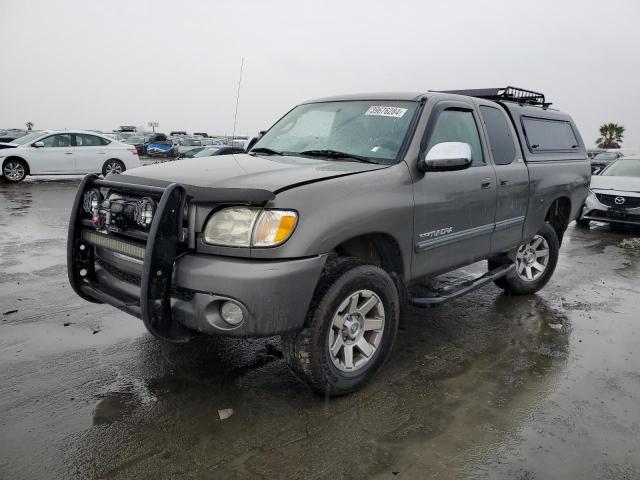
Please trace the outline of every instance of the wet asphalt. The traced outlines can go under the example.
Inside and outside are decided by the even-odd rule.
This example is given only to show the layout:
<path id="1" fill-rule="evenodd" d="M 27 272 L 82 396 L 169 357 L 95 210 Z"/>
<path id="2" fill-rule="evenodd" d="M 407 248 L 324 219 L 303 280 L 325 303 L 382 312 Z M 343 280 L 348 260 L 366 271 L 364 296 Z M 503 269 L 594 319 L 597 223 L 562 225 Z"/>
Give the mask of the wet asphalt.
<path id="1" fill-rule="evenodd" d="M 291 374 L 281 357 L 278 339 L 244 340 L 205 337 L 184 345 L 166 345 L 147 334 L 140 321 L 107 306 L 90 304 L 74 295 L 66 280 L 65 243 L 69 209 L 80 178 L 32 179 L 17 185 L 0 184 L 0 479 L 136 478 L 219 479 L 253 478 L 382 479 L 631 479 L 640 478 L 640 248 L 624 248 L 622 240 L 640 237 L 640 230 L 619 230 L 600 225 L 587 230 L 569 226 L 557 270 L 549 285 L 536 296 L 507 298 L 493 285 L 438 308 L 414 311 L 402 325 L 390 361 L 367 388 L 346 398 L 328 400 L 315 395 Z M 222 420 L 220 410 L 233 409 L 232 415 Z"/>

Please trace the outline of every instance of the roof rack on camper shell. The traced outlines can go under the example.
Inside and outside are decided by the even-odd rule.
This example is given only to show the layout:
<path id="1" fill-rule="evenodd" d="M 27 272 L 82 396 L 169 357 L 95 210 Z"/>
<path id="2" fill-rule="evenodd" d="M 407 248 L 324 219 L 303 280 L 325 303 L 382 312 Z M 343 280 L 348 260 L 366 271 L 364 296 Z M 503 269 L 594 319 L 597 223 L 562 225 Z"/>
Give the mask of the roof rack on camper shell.
<path id="1" fill-rule="evenodd" d="M 507 101 L 516 102 L 521 104 L 538 105 L 546 108 L 552 104 L 545 101 L 545 95 L 541 93 L 512 86 L 506 86 L 508 87 L 476 89 L 439 91 L 442 93 L 447 93 L 463 95 L 497 101 Z"/>

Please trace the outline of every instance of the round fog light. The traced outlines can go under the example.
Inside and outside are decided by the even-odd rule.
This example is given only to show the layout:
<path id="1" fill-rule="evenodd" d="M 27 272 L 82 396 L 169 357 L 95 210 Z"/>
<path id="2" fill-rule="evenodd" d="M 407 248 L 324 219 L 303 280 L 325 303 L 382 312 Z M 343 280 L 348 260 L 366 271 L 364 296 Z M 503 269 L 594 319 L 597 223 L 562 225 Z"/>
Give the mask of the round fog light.
<path id="1" fill-rule="evenodd" d="M 231 325 L 236 326 L 240 324 L 243 320 L 243 312 L 239 305 L 235 303 L 230 301 L 226 301 L 221 305 L 220 309 L 220 313 L 224 321 Z"/>

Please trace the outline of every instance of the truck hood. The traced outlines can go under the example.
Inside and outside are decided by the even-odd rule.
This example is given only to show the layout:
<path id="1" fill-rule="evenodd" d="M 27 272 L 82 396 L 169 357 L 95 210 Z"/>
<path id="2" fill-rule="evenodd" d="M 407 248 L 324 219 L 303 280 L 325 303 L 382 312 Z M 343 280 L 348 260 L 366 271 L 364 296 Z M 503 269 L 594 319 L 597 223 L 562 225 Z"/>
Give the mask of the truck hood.
<path id="1" fill-rule="evenodd" d="M 177 182 L 187 187 L 214 188 L 253 189 L 267 190 L 275 194 L 281 191 L 305 184 L 337 177 L 386 168 L 389 166 L 338 160 L 329 160 L 291 156 L 259 156 L 247 154 L 231 154 L 217 156 L 193 158 L 140 167 L 128 171 L 123 175 L 110 175 L 109 180 L 127 182 L 159 185 Z"/>
<path id="2" fill-rule="evenodd" d="M 628 192 L 640 192 L 640 177 L 614 176 L 592 176 L 590 188 L 600 190 L 612 190 Z"/>

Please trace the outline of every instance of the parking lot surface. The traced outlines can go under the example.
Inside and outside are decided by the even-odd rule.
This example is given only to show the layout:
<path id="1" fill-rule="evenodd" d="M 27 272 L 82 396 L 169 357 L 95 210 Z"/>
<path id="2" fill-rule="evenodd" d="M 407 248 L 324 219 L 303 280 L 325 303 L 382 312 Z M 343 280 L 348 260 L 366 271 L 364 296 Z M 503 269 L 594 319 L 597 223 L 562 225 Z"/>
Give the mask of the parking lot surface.
<path id="1" fill-rule="evenodd" d="M 640 249 L 626 248 L 622 240 L 640 236 L 640 232 L 593 225 L 590 230 L 569 226 L 557 270 L 549 285 L 536 296 L 507 298 L 493 285 L 436 309 L 414 310 L 401 327 L 390 361 L 367 388 L 350 396 L 329 400 L 316 396 L 291 374 L 281 356 L 278 339 L 242 340 L 202 338 L 185 345 L 166 345 L 151 337 L 138 320 L 107 306 L 86 303 L 72 292 L 66 278 L 66 227 L 79 178 L 31 179 L 17 185 L 0 185 L 0 479 L 70 478 L 320 478 L 437 478 L 538 479 L 565 478 L 640 478 Z"/>

